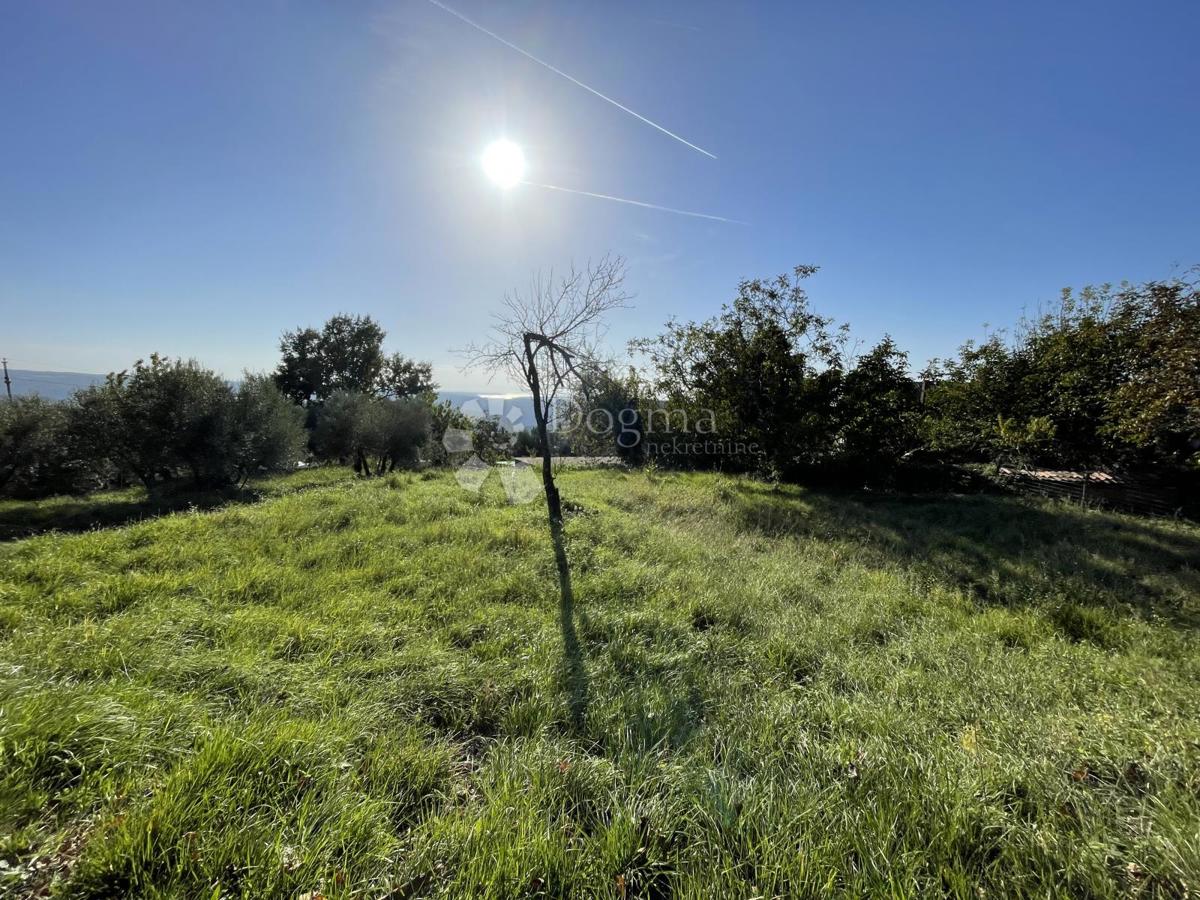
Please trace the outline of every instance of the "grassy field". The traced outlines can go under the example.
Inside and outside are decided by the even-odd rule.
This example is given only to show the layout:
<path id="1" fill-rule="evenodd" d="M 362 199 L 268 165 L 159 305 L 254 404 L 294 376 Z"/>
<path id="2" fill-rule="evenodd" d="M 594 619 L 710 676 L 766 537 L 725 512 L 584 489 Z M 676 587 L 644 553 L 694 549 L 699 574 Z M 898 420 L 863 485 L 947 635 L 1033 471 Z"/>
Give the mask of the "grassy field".
<path id="1" fill-rule="evenodd" d="M 725 477 L 609 471 L 563 473 L 577 606 L 561 610 L 541 503 L 508 507 L 497 483 L 471 495 L 445 473 L 401 474 L 365 483 L 328 470 L 278 482 L 265 499 L 79 534 L 50 534 L 0 544 L 0 894 L 96 897 L 718 896 L 1184 896 L 1200 888 L 1200 529 L 996 496 L 920 499 L 827 494 Z"/>
<path id="2" fill-rule="evenodd" d="M 232 503 L 251 502 L 309 489 L 334 482 L 345 482 L 346 472 L 333 468 L 314 468 L 283 478 L 264 478 L 252 480 L 243 487 L 201 490 L 186 487 L 150 495 L 140 487 L 108 491 L 82 497 L 63 495 L 36 501 L 0 499 L 0 542 L 31 536 L 50 530 L 65 531 L 84 531 L 99 527 L 123 525 L 173 512 L 211 509 Z"/>

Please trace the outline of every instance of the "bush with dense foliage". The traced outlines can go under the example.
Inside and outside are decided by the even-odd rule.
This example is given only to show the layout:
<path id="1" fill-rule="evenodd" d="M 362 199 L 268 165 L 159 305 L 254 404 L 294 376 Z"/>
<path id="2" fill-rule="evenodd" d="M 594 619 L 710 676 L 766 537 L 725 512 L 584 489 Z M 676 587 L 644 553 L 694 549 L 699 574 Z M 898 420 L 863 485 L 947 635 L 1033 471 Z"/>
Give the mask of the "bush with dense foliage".
<path id="1" fill-rule="evenodd" d="M 576 455 L 591 456 L 615 456 L 631 466 L 640 463 L 645 459 L 645 425 L 642 412 L 648 401 L 645 388 L 635 368 L 624 373 L 602 369 L 584 373 L 561 413 L 560 427 Z"/>
<path id="2" fill-rule="evenodd" d="M 0 404 L 0 494 L 19 496 L 32 496 L 44 493 L 53 485 L 63 482 L 69 469 L 64 458 L 65 445 L 64 434 L 65 415 L 62 405 L 33 396 L 17 398 L 10 402 Z"/>
<path id="3" fill-rule="evenodd" d="M 139 360 L 132 369 L 109 375 L 104 384 L 80 391 L 71 400 L 54 403 L 37 398 L 21 398 L 0 408 L 0 492 L 24 497 L 86 491 L 110 484 L 137 482 L 149 489 L 183 478 L 200 487 L 218 487 L 243 483 L 251 475 L 291 469 L 304 453 L 304 412 L 282 395 L 268 377 L 248 375 L 236 390 L 216 374 L 193 361 L 170 360 L 153 354 L 147 362 Z"/>
<path id="4" fill-rule="evenodd" d="M 997 459 L 1020 456 L 1059 466 L 1173 469 L 1200 466 L 1200 287 L 1193 281 L 1178 279 L 1137 286 L 1086 288 L 1077 294 L 1065 290 L 1057 310 L 1025 324 L 1011 344 L 995 335 L 981 345 L 966 343 L 955 360 L 933 364 L 928 371 L 923 430 L 931 446 L 964 458 Z"/>
<path id="5" fill-rule="evenodd" d="M 817 270 L 811 266 L 797 266 L 792 275 L 741 282 L 736 298 L 717 316 L 701 323 L 670 321 L 661 335 L 633 343 L 650 361 L 654 391 L 664 407 L 646 411 L 647 429 L 656 434 L 684 427 L 714 444 L 735 441 L 758 448 L 757 455 L 739 456 L 692 454 L 667 461 L 690 465 L 711 465 L 726 468 L 756 468 L 786 477 L 828 460 L 834 451 L 837 428 L 836 399 L 841 376 L 844 331 L 831 329 L 831 320 L 813 311 L 801 282 Z"/>
<path id="6" fill-rule="evenodd" d="M 873 468 L 878 476 L 885 474 L 897 464 L 905 453 L 919 446 L 920 390 L 909 374 L 907 354 L 900 350 L 890 337 L 885 337 L 878 345 L 857 360 L 855 365 L 841 380 L 838 402 L 838 437 L 834 448 L 840 461 L 851 471 L 865 471 Z"/>
<path id="7" fill-rule="evenodd" d="M 410 465 L 418 461 L 421 448 L 428 444 L 431 430 L 431 416 L 428 404 L 416 399 L 395 400 L 370 396 L 361 392 L 335 391 L 320 408 L 313 434 L 312 443 L 317 455 L 324 460 L 351 464 L 357 472 L 366 475 L 381 475 L 400 466 Z"/>
<path id="8" fill-rule="evenodd" d="M 424 459 L 436 466 L 447 465 L 452 457 L 451 448 L 447 447 L 446 435 L 448 431 L 471 433 L 474 421 L 449 401 L 429 404 L 430 426 L 429 437 L 421 452 Z M 468 449 L 465 445 L 459 448 L 452 439 L 451 444 L 458 453 Z"/>
<path id="9" fill-rule="evenodd" d="M 994 334 L 981 343 L 967 342 L 954 359 L 932 362 L 918 379 L 910 373 L 906 354 L 889 338 L 853 361 L 845 351 L 847 331 L 812 310 L 801 282 L 816 270 L 799 266 L 792 276 L 742 282 L 733 302 L 704 323 L 670 321 L 661 335 L 632 343 L 648 359 L 653 401 L 640 401 L 650 447 L 676 447 L 660 438 L 682 432 L 718 446 L 712 454 L 698 453 L 685 440 L 683 454 L 657 453 L 658 461 L 691 467 L 750 469 L 781 477 L 846 477 L 866 481 L 888 480 L 909 451 L 929 449 L 949 459 L 1170 473 L 1200 468 L 1200 286 L 1186 279 L 1065 292 L 1056 311 L 1023 323 L 1013 341 Z M 727 453 L 731 441 L 754 450 Z"/>
<path id="10" fill-rule="evenodd" d="M 291 469 L 304 455 L 307 436 L 303 428 L 304 413 L 279 391 L 269 376 L 247 374 L 239 386 L 233 399 L 233 471 L 243 481 L 254 474 Z"/>
<path id="11" fill-rule="evenodd" d="M 280 341 L 281 361 L 274 375 L 275 382 L 281 391 L 295 402 L 304 406 L 319 405 L 340 390 L 394 398 L 421 397 L 431 401 L 435 386 L 430 364 L 411 360 L 397 353 L 385 354 L 382 347 L 387 332 L 369 316 L 352 316 L 341 314 L 330 318 L 320 330 L 305 328 L 283 333 Z"/>
<path id="12" fill-rule="evenodd" d="M 131 371 L 110 375 L 105 384 L 83 392 L 76 402 L 87 409 L 84 444 L 94 447 L 94 455 L 149 487 L 187 475 L 195 485 L 210 486 L 241 483 L 253 473 L 291 468 L 304 452 L 303 411 L 288 402 L 266 377 L 248 376 L 236 392 L 224 379 L 193 361 L 170 360 L 152 354 L 149 363 L 138 361 Z"/>
<path id="13" fill-rule="evenodd" d="M 99 453 L 149 488 L 159 481 L 171 480 L 186 472 L 196 484 L 216 484 L 230 480 L 235 456 L 231 440 L 232 416 L 232 391 L 222 378 L 192 361 L 172 360 L 154 354 L 147 363 L 139 360 L 131 370 L 110 375 L 105 384 L 92 389 L 97 402 L 97 414 L 105 420 Z"/>

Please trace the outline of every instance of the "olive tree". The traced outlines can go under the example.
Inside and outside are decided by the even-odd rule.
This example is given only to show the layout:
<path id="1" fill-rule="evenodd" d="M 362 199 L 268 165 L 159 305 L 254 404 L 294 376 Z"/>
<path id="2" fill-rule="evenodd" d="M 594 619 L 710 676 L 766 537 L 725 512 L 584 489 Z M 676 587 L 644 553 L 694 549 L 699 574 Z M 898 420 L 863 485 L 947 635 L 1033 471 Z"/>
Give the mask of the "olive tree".
<path id="1" fill-rule="evenodd" d="M 399 466 L 415 462 L 420 449 L 428 440 L 431 427 L 429 405 L 418 399 L 393 400 L 372 397 L 360 392 L 340 391 L 331 394 L 321 410 L 312 438 L 318 455 L 326 459 L 341 462 L 350 462 L 358 473 L 366 476 L 383 474 Z"/>
<path id="2" fill-rule="evenodd" d="M 67 411 L 66 435 L 72 457 L 93 467 L 105 463 L 118 477 L 137 479 L 149 490 L 181 476 L 189 476 L 196 486 L 221 487 L 244 483 L 251 475 L 290 469 L 303 454 L 303 411 L 291 404 L 268 377 L 247 374 L 237 391 L 219 375 L 193 361 L 171 360 L 153 353 L 147 361 L 138 360 L 132 369 L 109 375 L 105 383 L 78 393 Z"/>
<path id="3" fill-rule="evenodd" d="M 0 494 L 35 494 L 45 484 L 48 474 L 59 469 L 63 437 L 64 405 L 51 402 L 35 396 L 17 398 L 0 404 Z"/>
<path id="4" fill-rule="evenodd" d="M 282 394 L 269 376 L 247 373 L 232 398 L 231 437 L 232 447 L 228 467 L 231 479 L 243 483 L 254 474 L 292 469 L 303 456 L 307 437 L 304 427 L 305 412 Z"/>

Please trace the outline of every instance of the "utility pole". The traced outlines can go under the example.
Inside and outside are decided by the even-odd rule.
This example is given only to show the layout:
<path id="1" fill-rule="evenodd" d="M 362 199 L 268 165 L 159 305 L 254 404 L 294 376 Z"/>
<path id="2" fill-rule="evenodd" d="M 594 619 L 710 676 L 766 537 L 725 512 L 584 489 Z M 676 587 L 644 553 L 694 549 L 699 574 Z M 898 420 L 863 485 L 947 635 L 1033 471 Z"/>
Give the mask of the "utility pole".
<path id="1" fill-rule="evenodd" d="M 11 381 L 8 372 L 7 363 L 7 359 L 3 358 L 2 362 L 3 366 L 4 382 L 7 394 L 7 398 L 11 403 L 12 399 Z"/>

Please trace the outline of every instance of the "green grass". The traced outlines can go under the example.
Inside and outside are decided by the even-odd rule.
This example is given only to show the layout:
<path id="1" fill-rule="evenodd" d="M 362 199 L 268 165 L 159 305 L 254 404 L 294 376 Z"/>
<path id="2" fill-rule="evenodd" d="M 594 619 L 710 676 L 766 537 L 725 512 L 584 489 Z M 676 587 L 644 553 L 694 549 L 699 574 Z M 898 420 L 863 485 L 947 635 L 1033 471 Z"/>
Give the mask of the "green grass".
<path id="1" fill-rule="evenodd" d="M 29 538 L 0 545 L 0 861 L 0 895 L 50 889 L 65 897 L 611 896 L 1182 896 L 1200 886 L 1200 529 L 1001 497 L 894 498 L 828 494 L 712 476 L 571 470 L 561 475 L 578 604 L 561 611 L 542 505 L 507 506 L 495 483 L 477 497 L 440 472 L 355 482 L 331 472 L 304 491 L 288 480 L 263 502 L 171 515 L 121 528 Z"/>
<path id="2" fill-rule="evenodd" d="M 346 480 L 349 475 L 345 469 L 323 467 L 304 470 L 288 476 L 252 479 L 245 486 L 220 489 L 196 489 L 186 485 L 181 487 L 167 486 L 152 494 L 140 487 L 106 491 L 83 496 L 62 495 L 36 501 L 0 499 L 0 541 L 12 540 L 50 531 L 80 531 L 125 524 L 182 510 L 208 509 L 233 503 L 251 502 L 295 491 Z"/>

